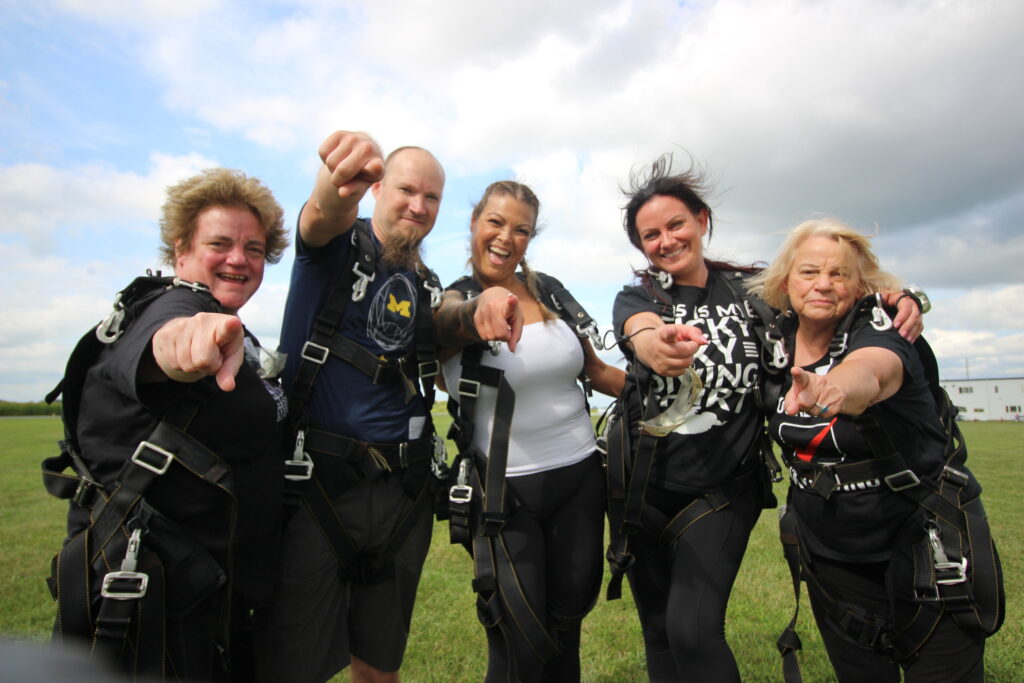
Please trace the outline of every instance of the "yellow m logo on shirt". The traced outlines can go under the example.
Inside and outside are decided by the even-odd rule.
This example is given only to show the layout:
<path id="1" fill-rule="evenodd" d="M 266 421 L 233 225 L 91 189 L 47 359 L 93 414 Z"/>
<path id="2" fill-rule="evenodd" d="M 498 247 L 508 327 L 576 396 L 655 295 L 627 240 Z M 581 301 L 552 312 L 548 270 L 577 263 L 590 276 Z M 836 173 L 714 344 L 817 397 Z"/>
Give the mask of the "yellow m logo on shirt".
<path id="1" fill-rule="evenodd" d="M 387 309 L 392 312 L 397 313 L 402 316 L 407 318 L 411 317 L 411 301 L 406 301 L 398 302 L 394 294 L 389 294 L 389 300 L 387 305 Z"/>

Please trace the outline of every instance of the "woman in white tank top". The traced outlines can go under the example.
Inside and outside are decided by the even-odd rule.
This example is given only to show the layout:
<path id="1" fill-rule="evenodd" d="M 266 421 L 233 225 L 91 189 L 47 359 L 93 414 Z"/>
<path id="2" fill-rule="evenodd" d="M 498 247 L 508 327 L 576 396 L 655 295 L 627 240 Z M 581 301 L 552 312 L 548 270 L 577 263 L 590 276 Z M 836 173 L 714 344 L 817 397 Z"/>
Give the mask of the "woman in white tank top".
<path id="1" fill-rule="evenodd" d="M 526 266 L 525 253 L 535 233 L 540 201 L 526 185 L 504 180 L 490 185 L 471 214 L 472 280 L 463 279 L 447 290 L 435 320 L 443 365 L 443 385 L 458 402 L 465 386 L 472 386 L 472 407 L 462 406 L 461 418 L 473 435 L 465 440 L 460 456 L 483 473 L 490 455 L 496 461 L 491 437 L 508 440 L 503 488 L 505 506 L 499 534 L 489 537 L 482 529 L 479 501 L 473 508 L 473 541 L 466 544 L 476 559 L 478 598 L 488 638 L 489 658 L 486 681 L 580 680 L 579 648 L 580 622 L 596 601 L 602 576 L 604 478 L 584 394 L 576 379 L 584 372 L 595 390 L 617 397 L 625 378 L 623 371 L 601 362 L 588 340 L 582 339 L 540 301 L 536 275 Z M 499 373 L 515 396 L 511 417 L 500 415 L 498 390 L 483 383 L 462 383 L 466 361 L 482 367 L 489 377 Z M 486 341 L 505 342 L 491 345 L 497 353 L 463 348 Z M 535 633 L 522 621 L 535 618 Z M 497 567 L 492 578 L 487 574 L 490 565 Z M 480 498 L 480 475 L 474 493 Z"/>

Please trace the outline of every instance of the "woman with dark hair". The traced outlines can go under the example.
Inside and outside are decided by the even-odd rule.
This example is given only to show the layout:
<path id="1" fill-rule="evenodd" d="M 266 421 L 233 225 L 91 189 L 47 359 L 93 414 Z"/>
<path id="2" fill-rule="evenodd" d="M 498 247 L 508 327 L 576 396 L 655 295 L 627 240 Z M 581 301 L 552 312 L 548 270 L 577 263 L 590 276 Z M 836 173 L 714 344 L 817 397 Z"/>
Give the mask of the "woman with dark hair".
<path id="1" fill-rule="evenodd" d="M 486 681 L 579 681 L 580 623 L 595 603 L 600 588 L 604 498 L 603 473 L 585 396 L 576 380 L 584 376 L 596 390 L 615 397 L 621 389 L 625 373 L 600 361 L 579 322 L 575 301 L 555 279 L 529 269 L 524 255 L 537 230 L 539 201 L 529 187 L 509 180 L 491 183 L 471 214 L 471 275 L 449 286 L 435 320 L 443 360 L 443 380 L 454 402 L 459 479 L 451 499 L 467 504 L 452 511 L 453 542 L 463 542 L 474 558 L 479 617 L 487 630 L 489 654 Z M 573 310 L 572 327 L 552 309 Z"/>
<path id="2" fill-rule="evenodd" d="M 739 671 L 723 632 L 727 604 L 750 534 L 762 507 L 773 506 L 763 454 L 763 420 L 756 391 L 766 364 L 779 349 L 765 349 L 755 320 L 744 305 L 743 280 L 757 269 L 706 259 L 703 241 L 712 235 L 713 213 L 704 196 L 707 191 L 705 175 L 697 168 L 673 175 L 670 154 L 656 160 L 648 172 L 632 175 L 623 225 L 631 243 L 645 255 L 650 267 L 637 273 L 638 283 L 624 288 L 616 298 L 613 315 L 615 331 L 629 339 L 621 346 L 630 364 L 622 397 L 625 465 L 617 465 L 609 444 L 609 477 L 628 470 L 631 478 L 623 488 L 612 483 L 610 509 L 614 509 L 617 488 L 625 492 L 626 525 L 610 513 L 614 575 L 626 570 L 643 628 L 649 677 L 653 681 L 739 681 Z M 898 319 L 907 334 L 916 334 L 919 316 L 908 298 Z"/>

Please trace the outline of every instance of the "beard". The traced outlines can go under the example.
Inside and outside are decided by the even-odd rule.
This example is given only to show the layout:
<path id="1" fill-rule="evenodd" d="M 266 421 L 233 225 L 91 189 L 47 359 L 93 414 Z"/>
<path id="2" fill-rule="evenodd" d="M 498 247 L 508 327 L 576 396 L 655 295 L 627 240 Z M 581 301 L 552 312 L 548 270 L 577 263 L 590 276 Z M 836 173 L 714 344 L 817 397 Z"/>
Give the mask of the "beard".
<path id="1" fill-rule="evenodd" d="M 381 250 L 380 259 L 384 267 L 417 271 L 422 267 L 421 247 L 422 237 L 412 230 L 406 231 L 392 229 L 381 242 Z"/>

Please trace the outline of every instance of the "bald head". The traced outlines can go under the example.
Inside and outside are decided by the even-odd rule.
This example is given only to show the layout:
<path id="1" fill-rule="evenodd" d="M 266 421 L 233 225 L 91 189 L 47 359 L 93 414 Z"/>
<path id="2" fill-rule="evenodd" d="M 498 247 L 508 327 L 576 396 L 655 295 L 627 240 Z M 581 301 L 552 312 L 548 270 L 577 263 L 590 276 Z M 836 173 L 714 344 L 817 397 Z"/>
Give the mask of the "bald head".
<path id="1" fill-rule="evenodd" d="M 434 226 L 443 192 L 445 178 L 443 169 L 435 157 L 428 151 L 417 147 L 403 147 L 391 153 L 385 161 L 385 171 L 383 179 L 371 187 L 376 202 L 373 217 L 373 226 L 379 240 L 384 242 L 395 232 L 418 241 L 424 238 Z"/>

